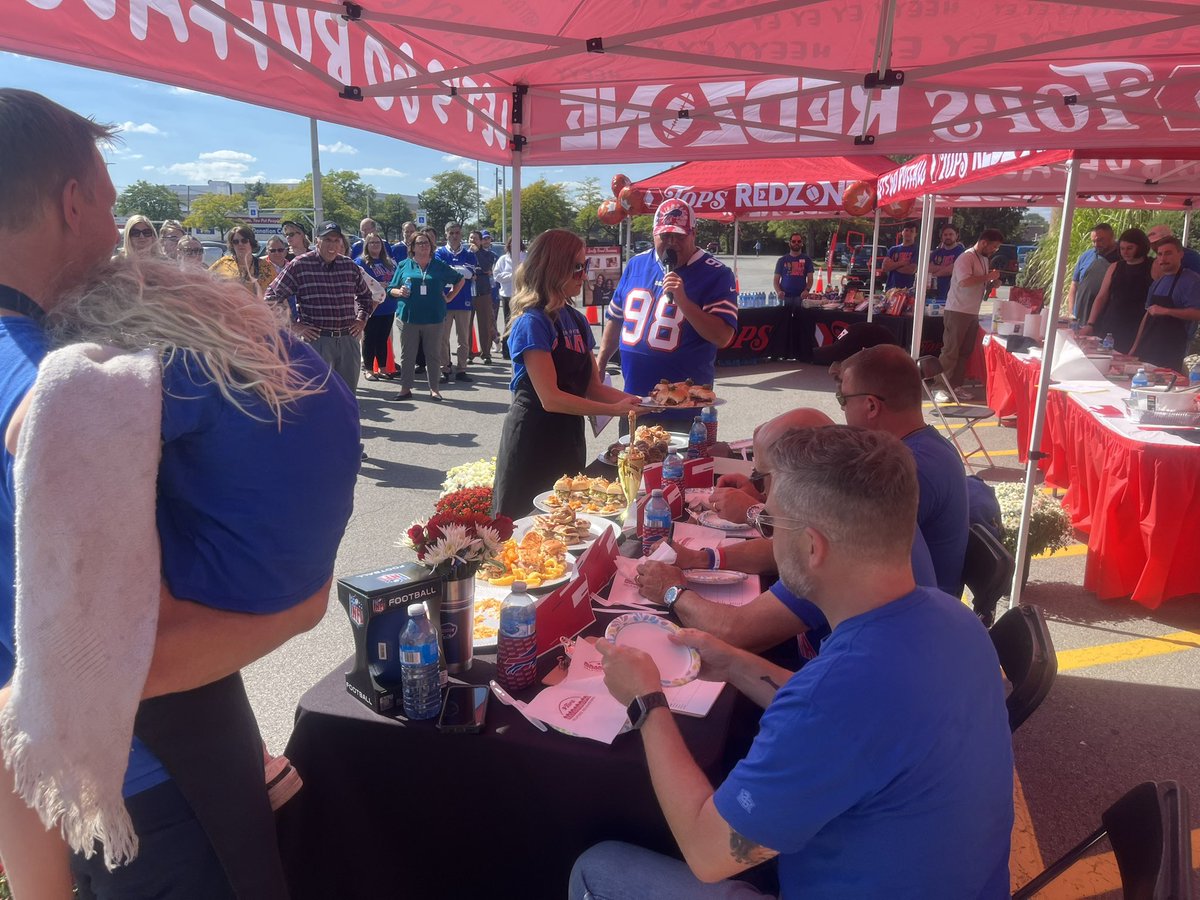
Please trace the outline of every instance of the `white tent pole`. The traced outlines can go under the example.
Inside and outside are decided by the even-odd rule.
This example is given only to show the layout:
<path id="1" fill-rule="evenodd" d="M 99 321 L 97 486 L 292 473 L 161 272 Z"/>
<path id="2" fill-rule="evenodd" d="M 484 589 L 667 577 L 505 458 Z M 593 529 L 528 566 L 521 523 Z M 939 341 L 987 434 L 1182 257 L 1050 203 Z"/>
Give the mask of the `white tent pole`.
<path id="1" fill-rule="evenodd" d="M 1188 244 L 1190 234 L 1192 211 L 1190 208 L 1185 210 L 1182 236 L 1181 240 L 1185 248 Z"/>
<path id="2" fill-rule="evenodd" d="M 1063 294 L 1067 257 L 1071 242 L 1071 232 L 1076 200 L 1076 185 L 1079 163 L 1075 156 L 1069 160 L 1060 225 L 1060 232 L 1050 302 L 1043 305 L 1043 312 L 1048 317 L 1042 354 L 1042 362 L 1027 462 L 1021 519 L 1015 556 L 1015 568 L 1010 595 L 1009 610 L 1019 604 L 1024 578 L 1026 550 L 1028 543 L 1032 501 L 1038 464 L 1042 456 L 1040 451 L 1046 411 L 1046 405 L 1057 332 L 1058 312 Z"/>
<path id="3" fill-rule="evenodd" d="M 310 139 L 314 216 L 314 240 L 315 238 L 315 229 L 320 225 L 324 218 L 322 188 L 322 178 L 320 166 L 320 156 L 317 119 L 310 118 Z"/>
<path id="4" fill-rule="evenodd" d="M 867 322 L 873 321 L 874 296 L 876 288 L 876 274 L 875 261 L 878 254 L 878 249 L 881 220 L 881 209 L 876 205 L 874 220 L 874 226 L 871 255 L 868 263 L 869 269 L 869 297 Z M 853 250 L 851 250 L 850 263 L 853 264 Z"/>
<path id="5" fill-rule="evenodd" d="M 739 242 L 739 221 L 735 219 L 734 223 L 733 240 L 733 271 L 735 275 L 735 283 L 737 283 L 739 292 L 742 290 L 738 280 L 738 264 Z"/>
<path id="6" fill-rule="evenodd" d="M 511 198 L 513 249 L 517 255 L 513 257 L 515 261 L 520 261 L 520 250 L 522 242 L 521 231 L 521 151 L 514 146 L 514 151 L 512 155 L 512 177 Z"/>
<path id="7" fill-rule="evenodd" d="M 924 304 L 927 288 L 929 263 L 936 197 L 932 194 L 928 194 L 923 197 L 921 222 L 918 238 L 918 270 L 915 277 L 915 293 L 913 313 L 913 332 L 911 354 L 914 359 L 919 359 L 923 332 Z"/>

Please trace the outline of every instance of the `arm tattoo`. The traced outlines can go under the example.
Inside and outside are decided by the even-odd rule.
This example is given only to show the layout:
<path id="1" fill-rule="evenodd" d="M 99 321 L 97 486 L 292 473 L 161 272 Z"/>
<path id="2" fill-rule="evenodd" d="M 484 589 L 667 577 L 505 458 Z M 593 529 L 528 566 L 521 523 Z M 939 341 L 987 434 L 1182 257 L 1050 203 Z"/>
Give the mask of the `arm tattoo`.
<path id="1" fill-rule="evenodd" d="M 777 855 L 775 851 L 758 844 L 739 834 L 736 830 L 730 829 L 730 853 L 732 858 L 739 863 L 748 866 L 756 865 Z"/>

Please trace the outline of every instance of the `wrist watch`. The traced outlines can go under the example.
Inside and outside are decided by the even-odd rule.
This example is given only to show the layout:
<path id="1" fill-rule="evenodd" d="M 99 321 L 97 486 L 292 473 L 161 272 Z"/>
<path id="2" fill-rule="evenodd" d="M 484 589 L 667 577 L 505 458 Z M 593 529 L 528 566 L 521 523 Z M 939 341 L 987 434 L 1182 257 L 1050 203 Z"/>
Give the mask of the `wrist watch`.
<path id="1" fill-rule="evenodd" d="M 632 703 L 627 707 L 627 715 L 634 730 L 640 729 L 651 710 L 661 707 L 670 708 L 664 692 L 660 690 L 636 697 Z"/>
<path id="2" fill-rule="evenodd" d="M 668 614 L 675 615 L 674 607 L 680 596 L 687 589 L 686 585 L 679 584 L 669 587 L 665 592 L 663 598 L 663 602 Z"/>

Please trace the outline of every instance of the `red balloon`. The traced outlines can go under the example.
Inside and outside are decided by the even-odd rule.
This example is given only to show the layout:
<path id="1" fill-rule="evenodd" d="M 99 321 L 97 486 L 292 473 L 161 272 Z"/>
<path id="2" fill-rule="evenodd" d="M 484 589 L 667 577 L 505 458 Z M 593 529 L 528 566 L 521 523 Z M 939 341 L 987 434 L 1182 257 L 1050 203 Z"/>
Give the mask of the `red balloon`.
<path id="1" fill-rule="evenodd" d="M 876 198 L 874 185 L 860 180 L 848 186 L 843 194 L 843 209 L 852 216 L 862 216 L 874 211 Z"/>
<path id="2" fill-rule="evenodd" d="M 606 225 L 617 225 L 626 217 L 626 211 L 614 200 L 604 200 L 599 205 L 597 209 L 597 215 L 599 220 Z"/>
<path id="3" fill-rule="evenodd" d="M 622 190 L 631 184 L 631 179 L 627 176 L 623 174 L 616 174 L 611 181 L 611 187 L 614 198 L 619 196 Z"/>
<path id="4" fill-rule="evenodd" d="M 644 205 L 643 195 L 635 188 L 631 185 L 622 188 L 617 198 L 617 201 L 621 208 L 629 215 L 639 215 L 643 214 L 647 211 Z"/>
<path id="5" fill-rule="evenodd" d="M 915 203 L 915 199 L 911 199 L 889 203 L 884 205 L 881 210 L 884 214 L 892 218 L 898 219 L 902 219 L 908 216 Z"/>

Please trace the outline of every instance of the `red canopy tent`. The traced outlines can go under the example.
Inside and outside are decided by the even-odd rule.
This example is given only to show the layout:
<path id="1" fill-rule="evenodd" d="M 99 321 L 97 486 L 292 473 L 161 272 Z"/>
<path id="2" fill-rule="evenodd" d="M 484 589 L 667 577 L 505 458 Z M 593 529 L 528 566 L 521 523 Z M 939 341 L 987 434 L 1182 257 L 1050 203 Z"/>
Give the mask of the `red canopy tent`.
<path id="1" fill-rule="evenodd" d="M 846 186 L 857 181 L 872 181 L 895 167 L 886 157 L 864 156 L 852 158 L 841 157 L 783 158 L 688 162 L 633 183 L 637 190 L 648 194 L 649 206 L 655 207 L 666 199 L 676 197 L 686 200 L 703 217 L 723 221 L 777 219 L 822 218 L 843 215 L 842 200 Z"/>

